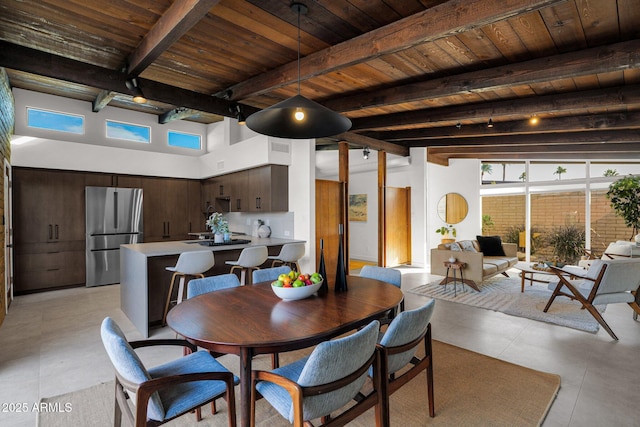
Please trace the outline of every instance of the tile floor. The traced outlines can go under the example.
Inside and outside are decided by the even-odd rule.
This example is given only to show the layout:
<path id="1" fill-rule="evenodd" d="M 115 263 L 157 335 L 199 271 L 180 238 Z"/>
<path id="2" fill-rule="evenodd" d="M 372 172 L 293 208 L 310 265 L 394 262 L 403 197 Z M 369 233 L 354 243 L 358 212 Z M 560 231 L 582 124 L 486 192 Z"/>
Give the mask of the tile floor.
<path id="1" fill-rule="evenodd" d="M 545 427 L 568 426 L 640 426 L 640 371 L 637 363 L 640 352 L 640 322 L 633 321 L 631 308 L 621 304 L 608 306 L 605 317 L 621 341 L 615 342 L 602 330 L 593 334 L 444 301 L 438 301 L 432 321 L 434 339 L 535 369 L 559 374 L 562 379 L 561 389 L 544 423 Z M 111 316 L 119 323 L 130 339 L 140 339 L 140 335 L 119 309 L 119 285 L 94 288 L 79 288 L 22 296 L 15 299 L 0 332 L 0 426 L 35 426 L 37 417 L 31 408 L 39 399 L 81 389 L 112 379 L 113 371 L 100 341 L 99 326 L 104 316 Z M 432 278 L 421 269 L 403 268 L 403 290 L 429 282 Z M 405 292 L 407 309 L 413 308 L 424 302 L 425 298 Z M 150 364 L 180 356 L 168 352 L 154 360 L 148 355 L 142 355 Z M 153 330 L 153 337 L 172 337 L 171 331 L 166 328 Z M 16 412 L 26 404 L 27 412 Z"/>

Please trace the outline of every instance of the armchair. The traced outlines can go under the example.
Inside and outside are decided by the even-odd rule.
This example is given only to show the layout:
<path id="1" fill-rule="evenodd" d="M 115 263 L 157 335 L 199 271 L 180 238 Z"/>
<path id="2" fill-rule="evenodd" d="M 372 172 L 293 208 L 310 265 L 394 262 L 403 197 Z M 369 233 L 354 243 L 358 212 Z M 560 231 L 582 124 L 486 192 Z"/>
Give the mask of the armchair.
<path id="1" fill-rule="evenodd" d="M 637 295 L 640 284 L 640 259 L 626 258 L 606 260 L 594 260 L 585 276 L 579 276 L 572 272 L 576 280 L 569 279 L 562 274 L 563 270 L 551 267 L 558 277 L 559 281 L 550 283 L 548 287 L 553 293 L 543 311 L 547 312 L 557 296 L 565 296 L 578 300 L 589 313 L 597 320 L 613 339 L 619 340 L 594 305 L 601 304 L 628 303 L 636 314 L 640 314 L 640 308 Z"/>
<path id="2" fill-rule="evenodd" d="M 427 391 L 430 418 L 435 416 L 434 405 L 433 370 L 431 330 L 430 320 L 436 301 L 432 299 L 420 308 L 400 313 L 391 323 L 381 338 L 378 346 L 381 356 L 381 380 L 383 381 L 384 401 L 382 416 L 384 425 L 389 425 L 389 396 L 418 375 L 421 371 L 426 371 Z M 422 341 L 425 354 L 421 359 L 415 356 L 416 351 Z M 407 365 L 411 365 L 411 369 L 403 370 Z M 396 374 L 402 370 L 401 375 Z"/>
<path id="3" fill-rule="evenodd" d="M 366 327 L 348 336 L 319 344 L 309 356 L 272 371 L 252 371 L 251 425 L 255 426 L 255 409 L 257 393 L 261 394 L 281 415 L 296 427 L 302 427 L 306 421 L 321 418 L 324 426 L 342 426 L 375 405 L 377 409 L 377 420 L 380 421 L 381 407 L 379 360 L 376 356 L 376 344 L 380 323 L 375 320 Z M 373 364 L 374 391 L 332 419 L 329 414 L 346 406 L 357 396 L 366 380 L 368 370 Z"/>
<path id="4" fill-rule="evenodd" d="M 196 347 L 184 340 L 171 339 L 128 342 L 120 327 L 108 316 L 102 321 L 101 334 L 104 347 L 116 371 L 114 426 L 120 427 L 123 414 L 127 417 L 129 424 L 136 427 L 160 425 L 222 397 L 226 400 L 228 408 L 228 422 L 231 427 L 236 425 L 234 386 L 240 380 L 206 352 L 198 352 Z M 159 345 L 178 345 L 190 348 L 191 353 L 174 361 L 149 369 L 146 368 L 134 350 L 135 348 Z M 135 415 L 126 401 L 133 398 Z"/>

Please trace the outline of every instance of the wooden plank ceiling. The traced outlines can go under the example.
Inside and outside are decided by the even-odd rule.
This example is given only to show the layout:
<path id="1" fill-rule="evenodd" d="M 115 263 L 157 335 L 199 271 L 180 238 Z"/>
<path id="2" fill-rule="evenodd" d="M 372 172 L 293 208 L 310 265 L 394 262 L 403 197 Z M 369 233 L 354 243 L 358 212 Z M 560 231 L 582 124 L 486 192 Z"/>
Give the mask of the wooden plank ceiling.
<path id="1" fill-rule="evenodd" d="M 93 102 L 96 114 L 107 105 L 158 114 L 160 123 L 178 119 L 210 123 L 235 115 L 236 104 L 247 115 L 298 93 L 298 72 L 301 94 L 350 117 L 354 123 L 350 132 L 317 141 L 317 149 L 334 148 L 338 140 L 406 156 L 410 146 L 428 147 L 428 160 L 445 165 L 450 158 L 515 159 L 576 158 L 621 159 L 640 157 L 640 4 L 634 0 L 309 0 L 307 14 L 301 16 L 300 61 L 298 68 L 297 16 L 286 0 L 1 0 L 0 5 L 0 66 L 7 69 L 11 86 Z M 136 76 L 149 102 L 142 105 L 133 103 L 124 81 Z M 540 120 L 536 126 L 528 122 L 533 116 Z"/>

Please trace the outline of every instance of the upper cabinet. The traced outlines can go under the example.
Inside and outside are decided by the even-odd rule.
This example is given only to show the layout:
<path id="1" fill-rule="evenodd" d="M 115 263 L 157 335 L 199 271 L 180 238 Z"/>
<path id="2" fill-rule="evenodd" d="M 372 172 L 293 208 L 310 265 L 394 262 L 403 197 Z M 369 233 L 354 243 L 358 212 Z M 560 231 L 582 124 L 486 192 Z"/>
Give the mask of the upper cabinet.
<path id="1" fill-rule="evenodd" d="M 209 207 L 209 214 L 211 211 L 230 212 L 288 212 L 288 167 L 280 165 L 268 165 L 260 167 L 232 173 L 208 179 L 203 182 L 203 196 L 202 205 L 205 213 Z"/>

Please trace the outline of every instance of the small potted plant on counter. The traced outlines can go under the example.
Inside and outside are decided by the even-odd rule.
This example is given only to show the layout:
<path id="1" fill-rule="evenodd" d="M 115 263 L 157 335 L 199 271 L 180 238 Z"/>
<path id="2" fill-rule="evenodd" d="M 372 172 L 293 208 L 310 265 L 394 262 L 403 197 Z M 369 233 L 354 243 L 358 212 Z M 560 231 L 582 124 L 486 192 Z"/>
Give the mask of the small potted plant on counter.
<path id="1" fill-rule="evenodd" d="M 225 235 L 228 236 L 229 230 L 228 222 L 221 213 L 213 212 L 209 217 L 206 222 L 206 226 L 210 228 L 212 233 L 214 234 L 214 243 L 221 243 L 225 241 Z"/>

